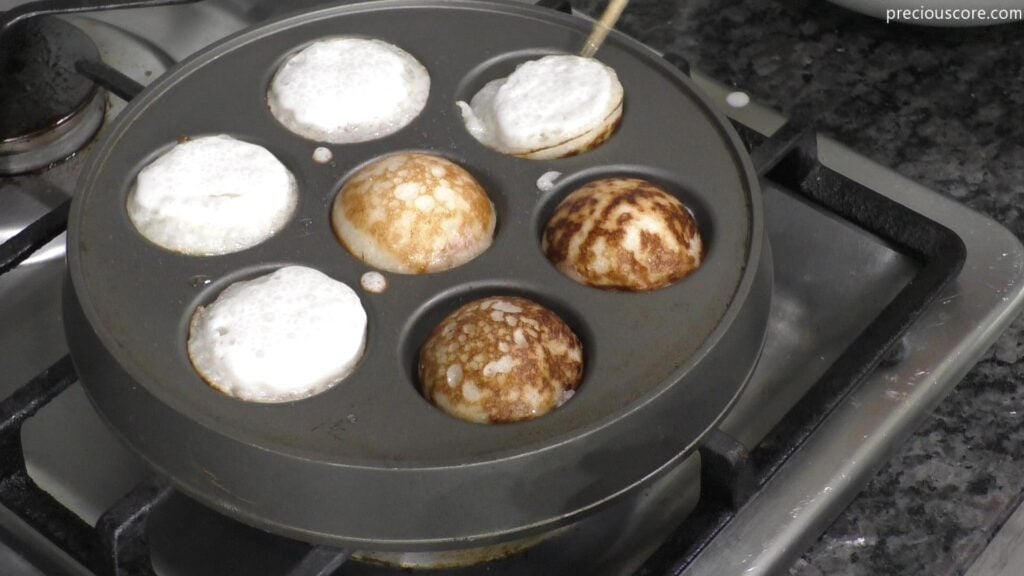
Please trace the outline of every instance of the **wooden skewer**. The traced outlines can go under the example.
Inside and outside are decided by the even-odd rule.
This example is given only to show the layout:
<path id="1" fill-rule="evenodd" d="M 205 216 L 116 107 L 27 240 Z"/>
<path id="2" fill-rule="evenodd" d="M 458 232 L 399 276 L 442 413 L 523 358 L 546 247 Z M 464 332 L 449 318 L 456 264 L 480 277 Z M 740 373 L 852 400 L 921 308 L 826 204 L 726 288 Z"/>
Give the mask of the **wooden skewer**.
<path id="1" fill-rule="evenodd" d="M 600 19 L 596 22 L 593 30 L 585 43 L 581 52 L 581 56 L 588 58 L 593 57 L 603 43 L 609 33 L 614 27 L 620 16 L 628 4 L 630 0 L 610 0 L 610 1 Z"/>

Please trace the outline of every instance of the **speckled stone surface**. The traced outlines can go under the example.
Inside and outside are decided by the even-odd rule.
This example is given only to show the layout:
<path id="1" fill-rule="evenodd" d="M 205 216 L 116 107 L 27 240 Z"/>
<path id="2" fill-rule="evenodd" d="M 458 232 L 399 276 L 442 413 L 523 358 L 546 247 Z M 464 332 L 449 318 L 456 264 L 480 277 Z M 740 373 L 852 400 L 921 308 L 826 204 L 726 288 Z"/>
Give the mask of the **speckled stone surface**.
<path id="1" fill-rule="evenodd" d="M 756 100 L 788 113 L 802 103 L 821 113 L 822 130 L 869 157 L 993 217 L 1024 239 L 1024 36 L 1024 24 L 968 29 L 935 29 L 886 24 L 818 0 L 633 0 L 619 27 L 659 50 L 677 52 L 709 76 L 748 92 Z M 1018 320 L 914 435 L 876 475 L 862 493 L 790 571 L 791 576 L 962 575 L 1021 499 L 1024 483 L 1024 321 Z M 573 5 L 593 13 L 602 9 L 605 1 L 576 0 Z M 843 106 L 829 110 L 834 102 L 848 97 Z"/>

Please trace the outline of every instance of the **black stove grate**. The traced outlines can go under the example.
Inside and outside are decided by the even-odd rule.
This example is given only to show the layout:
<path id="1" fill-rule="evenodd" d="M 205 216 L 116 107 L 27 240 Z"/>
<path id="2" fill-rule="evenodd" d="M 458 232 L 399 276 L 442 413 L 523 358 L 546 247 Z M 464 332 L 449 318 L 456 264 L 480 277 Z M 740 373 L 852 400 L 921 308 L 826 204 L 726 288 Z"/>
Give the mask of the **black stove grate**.
<path id="1" fill-rule="evenodd" d="M 638 571 L 638 575 L 661 574 L 681 574 L 745 504 L 756 498 L 760 490 L 854 389 L 868 377 L 878 365 L 899 361 L 905 351 L 900 339 L 949 282 L 957 277 L 967 256 L 963 240 L 950 229 L 822 165 L 817 155 L 817 131 L 798 109 L 787 123 L 767 138 L 738 123 L 733 122 L 751 153 L 751 158 L 760 175 L 770 183 L 802 197 L 890 243 L 897 250 L 918 260 L 922 265 L 915 276 L 755 448 L 749 451 L 726 433 L 716 430 L 702 447 L 702 492 L 697 508 Z"/>
<path id="2" fill-rule="evenodd" d="M 774 474 L 851 391 L 880 363 L 899 352 L 900 338 L 945 285 L 957 276 L 966 256 L 963 241 L 949 229 L 825 167 L 818 160 L 814 124 L 795 117 L 768 139 L 740 125 L 736 125 L 760 174 L 770 182 L 806 198 L 842 218 L 890 242 L 896 248 L 921 261 L 923 267 L 897 297 L 755 449 L 750 452 L 724 432 L 711 433 L 702 449 L 702 494 L 697 509 L 639 570 L 638 574 L 679 574 Z M 93 528 L 37 486 L 27 473 L 21 441 L 23 423 L 78 379 L 68 356 L 63 358 L 0 403 L 0 503 L 92 572 L 120 576 L 153 574 L 146 531 L 148 515 L 175 491 L 166 479 L 155 475 L 139 484 L 102 516 Z M 10 270 L 66 229 L 70 199 L 0 245 L 0 275 Z M 348 558 L 348 551 L 324 547 L 310 547 L 308 553 L 289 571 L 288 576 L 329 576 Z M 138 93 L 140 86 L 123 81 L 123 75 L 101 63 L 79 65 L 78 72 L 127 99 Z M 666 59 L 688 75 L 689 67 L 684 58 L 666 54 Z M 571 9 L 568 2 L 542 0 L 539 4 L 565 11 Z"/>
<path id="3" fill-rule="evenodd" d="M 89 525 L 37 485 L 28 474 L 22 446 L 22 426 L 45 405 L 62 393 L 78 379 L 70 357 L 66 355 L 0 403 L 0 503 L 80 564 L 97 575 L 124 576 L 155 575 L 151 562 L 147 531 L 147 523 L 150 513 L 176 492 L 165 477 L 155 475 L 145 479 L 119 500 L 97 520 L 95 527 Z M 286 576 L 329 576 L 349 557 L 348 551 L 323 546 L 312 547 Z M 4 243 L 3 248 L 15 240 L 25 242 L 16 238 Z"/>
<path id="4" fill-rule="evenodd" d="M 0 245 L 0 275 L 11 270 L 38 250 L 66 230 L 71 200 L 68 199 L 52 210 Z"/>
<path id="5" fill-rule="evenodd" d="M 90 526 L 36 485 L 27 472 L 21 438 L 22 425 L 47 403 L 60 394 L 77 379 L 70 357 L 66 356 L 19 389 L 0 404 L 0 502 L 26 522 L 79 562 L 92 569 L 100 569 L 98 538 Z"/>

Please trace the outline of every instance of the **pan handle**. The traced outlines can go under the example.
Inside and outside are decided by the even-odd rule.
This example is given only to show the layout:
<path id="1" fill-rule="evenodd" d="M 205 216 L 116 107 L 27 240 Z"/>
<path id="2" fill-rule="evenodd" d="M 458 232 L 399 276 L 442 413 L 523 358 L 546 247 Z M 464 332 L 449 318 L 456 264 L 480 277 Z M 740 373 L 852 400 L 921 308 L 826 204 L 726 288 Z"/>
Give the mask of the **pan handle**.
<path id="1" fill-rule="evenodd" d="M 0 14 L 0 36 L 16 23 L 28 18 L 47 15 L 112 10 L 128 8 L 148 7 L 196 2 L 198 0 L 38 0 L 20 4 Z"/>

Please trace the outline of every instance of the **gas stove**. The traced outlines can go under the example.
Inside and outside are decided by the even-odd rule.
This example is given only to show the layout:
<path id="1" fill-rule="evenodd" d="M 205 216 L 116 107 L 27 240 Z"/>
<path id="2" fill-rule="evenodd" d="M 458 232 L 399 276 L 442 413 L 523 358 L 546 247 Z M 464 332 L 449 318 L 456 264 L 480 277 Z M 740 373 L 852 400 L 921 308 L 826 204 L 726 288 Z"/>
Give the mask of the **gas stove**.
<path id="1" fill-rule="evenodd" d="M 41 111 L 32 126 L 4 125 L 25 134 L 7 135 L 0 153 L 0 240 L 12 238 L 0 251 L 0 363 L 5 471 L 0 486 L 0 534 L 8 547 L 0 557 L 4 574 L 146 573 L 150 564 L 157 574 L 391 574 L 397 566 L 438 568 L 511 552 L 507 558 L 450 570 L 458 574 L 774 574 L 785 570 L 847 504 L 889 454 L 962 377 L 1023 306 L 1024 249 L 1009 231 L 987 218 L 895 174 L 814 131 L 813 117 L 797 115 L 787 120 L 693 70 L 673 54 L 664 57 L 681 68 L 728 114 L 745 140 L 762 178 L 766 224 L 773 255 L 774 283 L 768 333 L 760 361 L 743 395 L 704 447 L 639 492 L 537 542 L 510 542 L 505 548 L 444 553 L 376 553 L 315 546 L 262 532 L 222 516 L 177 492 L 119 443 L 89 404 L 68 361 L 60 312 L 64 259 L 62 223 L 84 161 L 126 101 L 170 66 L 211 42 L 274 15 L 273 3 L 210 0 L 196 4 L 95 13 L 42 20 L 54 36 L 73 38 L 74 50 L 58 68 L 72 101 Z"/>

